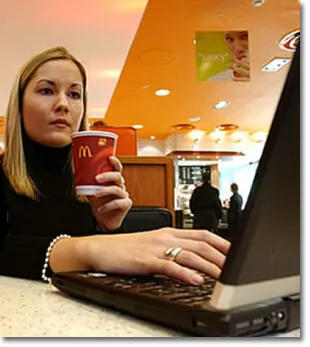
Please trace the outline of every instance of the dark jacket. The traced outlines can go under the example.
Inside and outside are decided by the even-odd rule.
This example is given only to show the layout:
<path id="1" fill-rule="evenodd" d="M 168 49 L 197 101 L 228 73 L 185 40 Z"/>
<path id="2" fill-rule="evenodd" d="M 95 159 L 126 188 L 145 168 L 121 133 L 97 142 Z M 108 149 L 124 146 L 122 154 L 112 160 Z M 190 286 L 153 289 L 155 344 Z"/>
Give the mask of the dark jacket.
<path id="1" fill-rule="evenodd" d="M 222 209 L 221 202 L 219 198 L 219 190 L 213 187 L 209 183 L 205 183 L 200 186 L 196 188 L 193 193 L 190 200 L 190 207 L 191 211 L 194 216 L 194 223 L 193 227 L 196 229 L 206 229 L 210 231 L 217 231 L 218 218 L 219 220 L 222 216 Z"/>
<path id="2" fill-rule="evenodd" d="M 240 218 L 243 201 L 242 197 L 239 193 L 235 193 L 231 196 L 230 201 L 230 206 L 228 212 L 228 223 L 229 233 L 232 234 L 236 229 L 238 225 L 238 222 Z"/>

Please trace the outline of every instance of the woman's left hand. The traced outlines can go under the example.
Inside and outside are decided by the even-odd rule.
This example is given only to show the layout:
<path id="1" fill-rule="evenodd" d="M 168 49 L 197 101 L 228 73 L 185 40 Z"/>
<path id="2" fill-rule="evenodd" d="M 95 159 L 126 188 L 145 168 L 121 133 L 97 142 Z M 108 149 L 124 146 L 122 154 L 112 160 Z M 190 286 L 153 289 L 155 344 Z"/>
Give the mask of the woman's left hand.
<path id="1" fill-rule="evenodd" d="M 110 162 L 114 167 L 116 171 L 102 173 L 96 176 L 96 180 L 101 184 L 106 183 L 110 183 L 110 185 L 106 185 L 96 192 L 94 196 L 89 197 L 91 208 L 99 226 L 111 230 L 119 228 L 132 205 L 132 202 L 126 189 L 124 179 L 122 175 L 122 165 L 117 157 L 109 157 Z"/>

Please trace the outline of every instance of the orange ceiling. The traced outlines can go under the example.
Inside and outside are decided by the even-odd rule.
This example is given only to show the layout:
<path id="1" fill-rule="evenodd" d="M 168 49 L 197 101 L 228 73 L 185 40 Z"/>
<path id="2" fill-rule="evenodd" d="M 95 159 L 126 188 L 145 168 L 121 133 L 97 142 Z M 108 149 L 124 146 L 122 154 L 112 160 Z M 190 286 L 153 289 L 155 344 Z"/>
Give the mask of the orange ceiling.
<path id="1" fill-rule="evenodd" d="M 0 114 L 5 113 L 10 88 L 17 70 L 33 53 L 54 45 L 64 45 L 84 62 L 89 74 L 89 114 L 91 122 L 105 116 L 105 122 L 115 126 L 130 126 L 137 123 L 143 124 L 144 128 L 138 131 L 139 138 L 147 138 L 152 135 L 162 140 L 172 133 L 171 126 L 180 123 L 192 123 L 198 128 L 209 132 L 221 123 L 236 123 L 244 130 L 253 131 L 261 129 L 268 130 L 280 93 L 288 67 L 274 73 L 261 73 L 260 68 L 274 57 L 286 57 L 292 55 L 278 47 L 279 39 L 286 33 L 300 27 L 300 5 L 298 0 L 265 0 L 265 4 L 259 8 L 252 6 L 250 0 L 94 0 L 87 3 L 83 0 L 76 0 L 74 7 L 64 4 L 63 0 L 54 0 L 53 4 L 47 2 L 10 0 L 2 10 L 0 15 L 4 30 L 0 31 L 0 40 L 6 48 L 1 57 L 1 66 L 6 66 L 1 73 Z M 196 31 L 220 30 L 249 30 L 250 38 L 251 82 L 198 82 L 196 78 L 195 49 L 193 42 Z M 218 111 L 212 110 L 212 105 L 224 98 L 232 102 L 228 108 Z M 171 95 L 164 97 L 156 97 L 153 92 L 159 88 L 171 89 Z M 189 122 L 188 117 L 200 116 L 201 120 L 195 123 Z M 119 79 L 117 71 L 122 71 Z"/>
<path id="2" fill-rule="evenodd" d="M 300 27 L 300 5 L 298 0 L 266 0 L 262 7 L 254 7 L 249 0 L 149 0 L 143 16 L 107 110 L 105 120 L 109 125 L 124 126 L 140 123 L 145 127 L 137 132 L 140 138 L 147 138 L 153 135 L 162 140 L 172 133 L 172 125 L 180 123 L 192 123 L 198 128 L 210 132 L 221 123 L 233 123 L 239 125 L 241 130 L 251 131 L 264 130 L 268 131 L 288 68 L 288 66 L 274 73 L 264 73 L 259 70 L 274 57 L 291 57 L 291 53 L 280 49 L 278 45 L 280 38 L 290 31 Z M 249 30 L 251 82 L 200 82 L 196 80 L 195 47 L 193 43 L 196 31 L 214 31 L 238 30 Z M 211 108 L 218 100 L 228 100 L 232 103 L 225 109 L 216 111 Z M 154 91 L 161 88 L 171 89 L 171 95 L 164 97 L 155 96 Z M 188 121 L 188 117 L 200 117 L 200 121 L 194 123 Z"/>

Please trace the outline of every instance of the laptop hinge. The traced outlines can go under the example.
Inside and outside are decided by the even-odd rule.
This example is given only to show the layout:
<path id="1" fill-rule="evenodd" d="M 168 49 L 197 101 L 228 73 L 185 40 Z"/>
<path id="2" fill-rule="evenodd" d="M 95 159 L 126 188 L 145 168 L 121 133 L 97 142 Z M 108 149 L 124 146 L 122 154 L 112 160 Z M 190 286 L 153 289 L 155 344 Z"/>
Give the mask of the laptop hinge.
<path id="1" fill-rule="evenodd" d="M 230 285 L 219 282 L 216 283 L 210 302 L 210 305 L 217 310 L 227 310 L 271 299 L 279 298 L 285 296 L 293 295 L 300 292 L 300 275 L 292 276 L 292 277 L 276 279 L 272 280 L 241 285 Z"/>

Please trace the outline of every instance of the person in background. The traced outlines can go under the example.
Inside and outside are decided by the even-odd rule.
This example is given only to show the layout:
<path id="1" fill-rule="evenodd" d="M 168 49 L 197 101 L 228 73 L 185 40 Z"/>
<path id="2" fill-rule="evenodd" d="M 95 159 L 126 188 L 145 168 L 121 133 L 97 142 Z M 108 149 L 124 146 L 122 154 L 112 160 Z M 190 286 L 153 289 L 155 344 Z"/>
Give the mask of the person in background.
<path id="1" fill-rule="evenodd" d="M 92 124 L 93 127 L 100 127 L 107 126 L 107 123 L 103 121 L 99 120 L 101 121 L 97 121 Z"/>
<path id="2" fill-rule="evenodd" d="M 237 184 L 236 183 L 232 183 L 230 187 L 233 194 L 230 198 L 230 200 L 228 212 L 228 227 L 229 235 L 232 236 L 237 228 L 242 208 L 243 203 L 243 199 L 241 195 L 238 192 L 239 189 Z"/>
<path id="3" fill-rule="evenodd" d="M 123 222 L 128 211 L 132 205 L 122 174 L 122 165 L 116 157 L 109 158 L 116 171 L 98 174 L 95 179 L 100 183 L 107 183 L 94 196 L 84 199 L 76 195 L 74 185 L 71 145 L 71 136 L 72 132 L 88 130 L 87 111 L 87 76 L 83 64 L 63 47 L 55 47 L 36 54 L 24 65 L 17 76 L 11 92 L 7 109 L 5 133 L 5 152 L 0 158 L 0 275 L 48 281 L 53 273 L 72 271 L 95 271 L 133 275 L 160 274 L 195 285 L 200 285 L 205 281 L 199 272 L 218 279 L 231 243 L 205 230 L 179 230 L 172 228 L 166 228 L 145 232 L 107 234 L 126 227 Z"/>
<path id="4" fill-rule="evenodd" d="M 216 233 L 219 219 L 222 217 L 222 207 L 221 202 L 219 196 L 219 190 L 214 187 L 210 185 L 208 174 L 203 172 L 202 179 L 202 185 L 195 188 L 190 199 L 190 207 L 191 211 L 194 217 L 193 229 L 205 229 Z"/>

